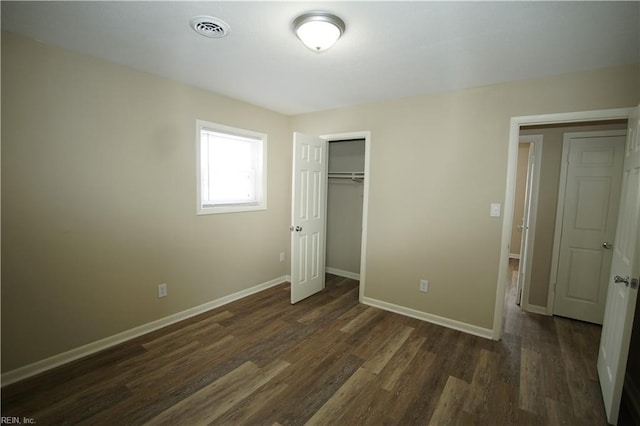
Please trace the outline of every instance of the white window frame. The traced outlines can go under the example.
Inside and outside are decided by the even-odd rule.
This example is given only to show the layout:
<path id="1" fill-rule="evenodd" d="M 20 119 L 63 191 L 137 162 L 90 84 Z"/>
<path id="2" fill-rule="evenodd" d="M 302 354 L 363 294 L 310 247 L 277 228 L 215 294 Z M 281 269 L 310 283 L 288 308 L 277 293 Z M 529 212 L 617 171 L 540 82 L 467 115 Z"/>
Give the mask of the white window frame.
<path id="1" fill-rule="evenodd" d="M 266 160 L 267 144 L 267 135 L 263 133 L 222 125 L 201 120 L 196 120 L 196 158 L 197 202 L 197 214 L 201 215 L 266 210 L 267 206 L 267 164 Z M 256 177 L 255 200 L 250 202 L 236 202 L 220 204 L 203 204 L 202 189 L 202 176 L 203 172 L 201 158 L 202 145 L 201 138 L 202 130 L 206 130 L 233 136 L 254 140 L 256 144 L 254 152 L 257 156 L 255 175 Z"/>

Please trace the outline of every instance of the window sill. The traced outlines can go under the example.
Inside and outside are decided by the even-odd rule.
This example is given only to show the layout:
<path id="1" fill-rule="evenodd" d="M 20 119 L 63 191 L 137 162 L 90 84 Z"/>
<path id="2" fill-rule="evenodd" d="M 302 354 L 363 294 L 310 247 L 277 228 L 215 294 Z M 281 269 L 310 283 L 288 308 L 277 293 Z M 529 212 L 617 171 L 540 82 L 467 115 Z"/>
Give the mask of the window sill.
<path id="1" fill-rule="evenodd" d="M 267 208 L 266 204 L 253 204 L 251 205 L 229 205 L 225 206 L 205 207 L 199 207 L 197 211 L 197 215 L 223 214 L 224 213 L 237 213 L 242 212 L 253 211 L 266 210 Z"/>

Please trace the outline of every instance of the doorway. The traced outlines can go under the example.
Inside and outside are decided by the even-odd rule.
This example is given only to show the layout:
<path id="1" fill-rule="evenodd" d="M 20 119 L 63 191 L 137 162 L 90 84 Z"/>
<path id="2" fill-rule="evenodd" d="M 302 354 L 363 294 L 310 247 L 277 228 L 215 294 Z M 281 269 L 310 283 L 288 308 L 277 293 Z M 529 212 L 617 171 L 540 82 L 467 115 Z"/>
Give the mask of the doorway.
<path id="1" fill-rule="evenodd" d="M 331 140 L 328 144 L 328 162 L 326 252 L 326 272 L 335 275 L 356 280 L 360 280 L 360 272 L 363 210 L 364 182 L 366 178 L 364 171 L 365 149 L 365 139 L 349 139 L 347 140 Z"/>
<path id="2" fill-rule="evenodd" d="M 351 176 L 357 180 L 361 180 L 362 198 L 360 205 L 361 209 L 361 217 L 360 248 L 360 255 L 358 279 L 359 279 L 359 301 L 362 302 L 365 293 L 366 279 L 365 275 L 367 254 L 366 250 L 367 244 L 367 235 L 369 188 L 371 178 L 370 163 L 371 135 L 370 131 L 359 131 L 324 135 L 320 136 L 330 143 L 341 143 L 337 141 L 351 141 L 360 140 L 361 148 L 364 152 L 358 152 L 356 156 L 362 161 L 362 156 L 364 156 L 362 165 L 363 167 L 361 175 Z M 343 164 L 334 162 L 333 166 L 329 164 L 330 170 L 334 171 Z M 341 148 L 333 148 L 339 151 Z"/>
<path id="3" fill-rule="evenodd" d="M 597 121 L 591 120 L 569 122 L 523 125 L 518 129 L 519 142 L 529 140 L 539 145 L 534 167 L 538 172 L 535 178 L 532 192 L 531 213 L 529 230 L 530 239 L 525 261 L 520 260 L 520 266 L 525 266 L 525 270 L 519 269 L 522 285 L 522 297 L 521 308 L 527 312 L 552 316 L 554 305 L 554 287 L 557 274 L 554 269 L 554 260 L 558 257 L 553 255 L 554 238 L 561 233 L 555 230 L 557 219 L 557 211 L 562 204 L 564 198 L 559 196 L 559 189 L 562 181 L 561 172 L 563 161 L 563 145 L 565 135 L 577 132 L 612 131 L 626 129 L 626 119 L 605 119 Z M 520 217 L 514 217 L 512 221 L 512 229 L 519 225 Z M 516 162 L 516 174 L 521 168 Z"/>
<path id="4" fill-rule="evenodd" d="M 504 300 L 509 271 L 509 258 L 514 209 L 515 187 L 517 164 L 517 154 L 520 137 L 524 130 L 540 134 L 540 128 L 550 126 L 560 126 L 578 123 L 590 122 L 599 123 L 610 120 L 627 120 L 632 109 L 626 108 L 615 109 L 515 117 L 511 118 L 509 138 L 507 175 L 504 218 L 502 225 L 501 252 L 500 256 L 492 338 L 497 341 L 502 337 L 504 313 Z M 534 256 L 532 266 L 531 286 L 529 290 L 529 303 L 542 307 L 547 305 L 549 287 L 538 288 L 537 283 L 548 283 L 549 273 L 540 280 L 535 276 L 536 262 L 536 254 L 544 254 L 545 250 L 534 250 Z M 544 196 L 548 196 L 547 192 L 555 192 L 542 189 L 545 183 L 543 166 L 542 166 L 538 206 L 538 213 L 542 212 L 541 202 Z M 539 213 L 537 220 L 538 226 L 536 234 L 540 232 L 543 219 Z M 552 195 L 555 200 L 553 204 L 557 203 L 557 195 Z M 555 206 L 552 211 L 555 219 Z M 543 151 L 547 151 L 547 143 Z M 541 154 L 544 160 L 545 152 Z M 551 310 L 546 313 L 551 315 Z M 538 235 L 534 238 L 538 241 Z M 548 264 L 550 269 L 550 260 Z"/>

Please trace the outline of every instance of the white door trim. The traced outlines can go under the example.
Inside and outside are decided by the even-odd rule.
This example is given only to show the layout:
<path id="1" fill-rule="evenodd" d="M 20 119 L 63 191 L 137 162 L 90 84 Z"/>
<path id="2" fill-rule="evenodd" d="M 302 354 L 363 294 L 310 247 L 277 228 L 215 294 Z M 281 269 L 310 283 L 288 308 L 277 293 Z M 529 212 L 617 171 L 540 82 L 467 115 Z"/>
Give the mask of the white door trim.
<path id="1" fill-rule="evenodd" d="M 557 282 L 558 266 L 560 254 L 560 247 L 562 232 L 563 220 L 568 168 L 569 144 L 570 139 L 574 137 L 587 136 L 597 137 L 600 136 L 626 136 L 626 129 L 624 130 L 593 131 L 581 132 L 570 132 L 564 133 L 563 140 L 561 164 L 561 172 L 559 181 L 559 185 L 554 232 L 554 236 L 552 254 L 552 261 L 549 279 L 549 284 L 546 311 L 548 315 L 553 315 L 555 299 L 555 289 Z"/>
<path id="2" fill-rule="evenodd" d="M 536 225 L 540 173 L 543 143 L 543 135 L 522 135 L 519 139 L 519 143 L 529 143 L 534 156 L 533 163 L 528 166 L 533 168 L 531 175 L 531 183 L 527 191 L 530 191 L 526 207 L 528 210 L 528 224 L 526 246 L 524 252 L 521 250 L 521 260 L 525 265 L 525 277 L 521 284 L 522 288 L 522 294 L 521 305 L 522 309 L 529 312 L 536 311 L 536 308 L 529 304 L 529 296 L 531 276 L 531 267 L 532 263 L 534 246 Z M 522 256 L 523 252 L 526 256 Z"/>
<path id="3" fill-rule="evenodd" d="M 575 112 L 511 117 L 510 124 L 506 185 L 501 243 L 501 250 L 500 255 L 493 326 L 493 339 L 498 340 L 502 337 L 503 305 L 508 271 L 509 253 L 514 207 L 516 173 L 517 165 L 517 155 L 521 126 L 561 123 L 571 123 L 587 121 L 598 121 L 616 119 L 628 119 L 634 108 L 619 108 L 615 109 Z"/>
<path id="4" fill-rule="evenodd" d="M 365 177 L 363 184 L 363 201 L 362 224 L 361 251 L 359 295 L 359 301 L 362 302 L 365 293 L 366 273 L 366 254 L 367 240 L 368 218 L 369 190 L 369 185 L 371 177 L 370 168 L 371 131 L 356 131 L 358 132 L 339 133 L 335 134 L 321 135 L 320 137 L 327 140 L 328 142 L 341 140 L 356 139 L 364 139 L 365 145 L 364 173 Z"/>

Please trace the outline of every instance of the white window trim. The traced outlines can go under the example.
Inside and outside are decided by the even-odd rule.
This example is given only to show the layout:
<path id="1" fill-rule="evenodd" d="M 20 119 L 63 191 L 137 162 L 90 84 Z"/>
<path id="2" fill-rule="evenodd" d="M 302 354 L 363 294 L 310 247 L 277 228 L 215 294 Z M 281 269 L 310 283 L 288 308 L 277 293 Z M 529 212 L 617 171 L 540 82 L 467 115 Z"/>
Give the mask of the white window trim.
<path id="1" fill-rule="evenodd" d="M 202 215 L 241 212 L 263 210 L 267 210 L 267 134 L 218 124 L 202 120 L 196 120 L 196 133 L 195 137 L 196 153 L 196 180 L 197 190 L 196 194 L 197 214 Z M 203 207 L 201 200 L 201 143 L 200 139 L 201 129 L 245 137 L 254 138 L 258 140 L 259 154 L 261 157 L 257 174 L 260 178 L 260 183 L 256 189 L 258 194 L 258 202 L 221 205 L 207 207 Z"/>

